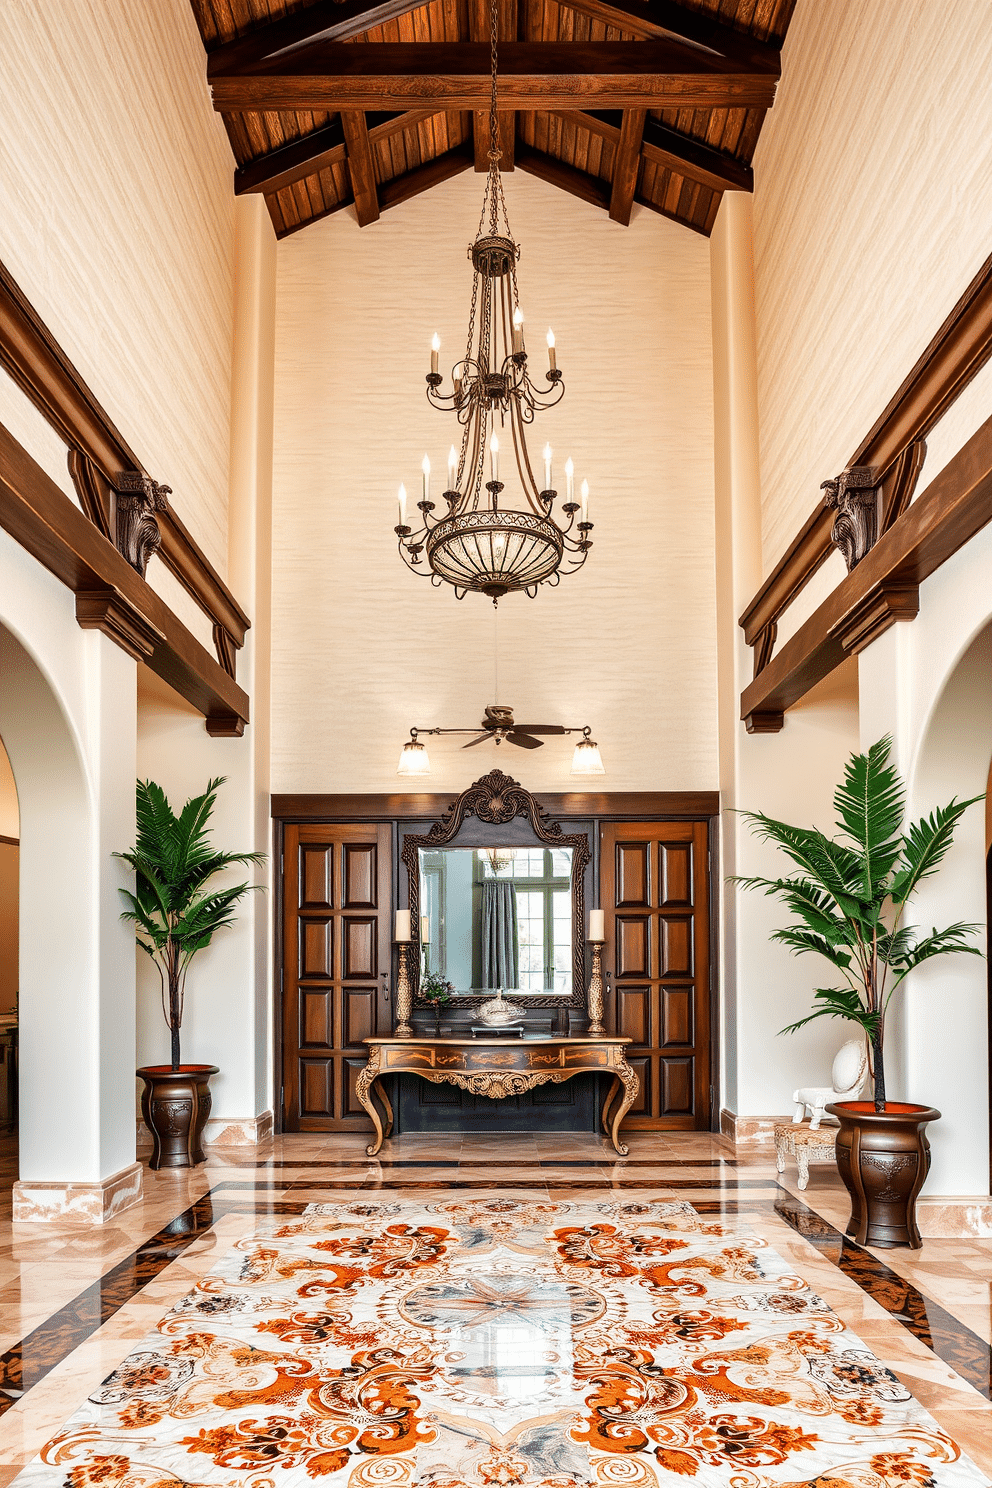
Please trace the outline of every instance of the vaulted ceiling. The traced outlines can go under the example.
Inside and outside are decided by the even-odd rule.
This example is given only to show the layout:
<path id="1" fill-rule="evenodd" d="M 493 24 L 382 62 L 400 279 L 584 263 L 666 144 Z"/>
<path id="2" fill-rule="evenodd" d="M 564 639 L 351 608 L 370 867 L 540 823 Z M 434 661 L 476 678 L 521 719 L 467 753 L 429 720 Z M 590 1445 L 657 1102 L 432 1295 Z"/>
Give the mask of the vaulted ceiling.
<path id="1" fill-rule="evenodd" d="M 208 55 L 207 68 L 215 108 L 223 115 L 237 165 L 234 192 L 264 194 L 278 236 L 285 236 L 352 204 L 361 226 L 371 224 L 385 210 L 466 169 L 488 169 L 489 0 L 190 0 Z M 511 0 L 498 0 L 501 169 L 523 169 L 605 210 L 626 225 L 635 201 L 705 235 L 711 231 L 724 190 L 752 190 L 751 163 L 765 111 L 772 104 L 780 71 L 779 54 L 796 0 Z"/>

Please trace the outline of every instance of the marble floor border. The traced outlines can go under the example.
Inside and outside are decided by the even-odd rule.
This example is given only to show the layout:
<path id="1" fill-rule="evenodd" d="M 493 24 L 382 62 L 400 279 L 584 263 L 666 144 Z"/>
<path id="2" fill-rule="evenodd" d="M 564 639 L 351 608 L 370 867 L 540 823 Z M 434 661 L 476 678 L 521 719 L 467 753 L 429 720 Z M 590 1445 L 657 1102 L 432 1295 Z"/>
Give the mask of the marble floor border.
<path id="1" fill-rule="evenodd" d="M 302 1213 L 307 1204 L 301 1193 L 443 1192 L 460 1189 L 493 1189 L 493 1182 L 422 1178 L 409 1183 L 385 1182 L 368 1173 L 359 1181 L 308 1181 L 304 1176 L 285 1183 L 245 1183 L 223 1179 L 12 1347 L 0 1356 L 0 1417 L 196 1241 L 227 1215 L 248 1215 L 257 1219 Z M 768 1213 L 757 1201 L 733 1196 L 759 1190 L 776 1189 L 775 1214 L 984 1397 L 992 1401 L 992 1348 L 970 1329 L 872 1253 L 860 1247 L 773 1178 L 747 1181 L 736 1174 L 724 1178 L 629 1180 L 614 1185 L 518 1179 L 513 1190 L 555 1192 L 580 1190 L 583 1197 L 601 1191 L 654 1189 L 655 1194 L 692 1189 L 710 1190 L 692 1201 L 700 1214 L 729 1217 Z M 302 1161 L 285 1165 L 299 1169 L 333 1166 Z M 247 1208 L 237 1195 L 250 1192 L 258 1198 Z"/>

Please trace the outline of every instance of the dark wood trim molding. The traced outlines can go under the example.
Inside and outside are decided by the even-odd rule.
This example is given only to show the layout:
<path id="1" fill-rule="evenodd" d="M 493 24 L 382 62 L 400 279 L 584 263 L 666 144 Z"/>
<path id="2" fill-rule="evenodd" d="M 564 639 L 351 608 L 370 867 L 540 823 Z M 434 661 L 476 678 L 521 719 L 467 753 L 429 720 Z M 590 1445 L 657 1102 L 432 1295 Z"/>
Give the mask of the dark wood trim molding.
<path id="1" fill-rule="evenodd" d="M 753 171 L 749 165 L 692 137 L 680 133 L 649 116 L 645 122 L 640 153 L 645 160 L 664 167 L 719 192 L 730 190 L 753 191 Z M 619 144 L 623 115 L 621 110 L 554 110 L 555 115 L 603 138 L 615 145 Z"/>
<path id="2" fill-rule="evenodd" d="M 12 837 L 0 833 L 0 845 L 19 847 L 19 838 Z"/>
<path id="3" fill-rule="evenodd" d="M 153 481 L 5 267 L 0 263 L 0 364 L 70 449 L 69 468 L 86 514 L 140 574 L 155 551 L 225 638 L 217 654 L 233 677 L 233 655 L 243 644 L 250 620 L 166 498 L 169 489 Z M 133 552 L 122 538 L 124 531 L 136 546 Z"/>
<path id="4" fill-rule="evenodd" d="M 992 355 L 992 256 L 983 265 L 847 465 L 872 467 L 877 475 L 881 511 L 880 532 L 884 532 L 908 506 L 923 462 L 925 437 Z M 779 618 L 831 554 L 834 511 L 820 502 L 739 619 L 748 644 L 755 647 L 755 678 L 770 664 Z"/>
<path id="5" fill-rule="evenodd" d="M 760 731 L 754 720 L 781 715 L 852 653 L 857 653 L 898 620 L 912 620 L 919 609 L 919 585 L 992 519 L 992 420 L 988 419 L 924 491 L 893 523 L 853 571 L 847 575 L 742 693 L 741 714 L 751 731 Z"/>
<path id="6" fill-rule="evenodd" d="M 209 732 L 241 733 L 249 718 L 249 698 L 92 521 L 70 500 L 3 426 L 0 424 L 0 525 L 76 595 L 76 618 L 82 627 L 99 629 L 132 656 L 146 661 L 148 666 L 206 717 Z"/>
<path id="7" fill-rule="evenodd" d="M 459 797 L 454 793 L 274 794 L 271 798 L 271 818 L 283 822 L 420 821 L 441 817 Z M 720 814 L 719 791 L 665 792 L 639 792 L 604 792 L 534 793 L 534 799 L 550 817 L 568 819 L 632 820 L 673 819 L 703 820 Z"/>

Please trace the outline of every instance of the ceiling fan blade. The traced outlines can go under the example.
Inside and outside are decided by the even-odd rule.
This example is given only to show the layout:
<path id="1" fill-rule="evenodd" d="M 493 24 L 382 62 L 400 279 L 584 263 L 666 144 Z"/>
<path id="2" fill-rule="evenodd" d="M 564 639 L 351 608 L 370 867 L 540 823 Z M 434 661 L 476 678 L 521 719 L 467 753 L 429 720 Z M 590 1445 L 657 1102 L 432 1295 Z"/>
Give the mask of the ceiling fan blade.
<path id="1" fill-rule="evenodd" d="M 480 743 L 492 738 L 492 733 L 488 731 L 479 735 L 461 747 L 465 749 L 472 747 Z"/>
<path id="2" fill-rule="evenodd" d="M 543 740 L 532 737 L 528 734 L 519 729 L 515 729 L 507 733 L 506 737 L 509 742 L 521 747 L 532 749 L 543 747 Z"/>
<path id="3" fill-rule="evenodd" d="M 538 725 L 534 726 L 526 725 L 514 725 L 518 729 L 536 735 L 560 735 L 564 734 L 568 731 L 565 727 L 556 725 Z"/>

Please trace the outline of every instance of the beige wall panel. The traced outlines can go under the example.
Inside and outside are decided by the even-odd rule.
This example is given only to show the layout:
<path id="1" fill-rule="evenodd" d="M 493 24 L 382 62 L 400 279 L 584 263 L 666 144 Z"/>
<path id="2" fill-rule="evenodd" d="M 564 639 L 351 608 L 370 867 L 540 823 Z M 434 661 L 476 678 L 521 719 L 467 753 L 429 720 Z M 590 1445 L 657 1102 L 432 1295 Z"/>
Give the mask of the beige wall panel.
<path id="1" fill-rule="evenodd" d="M 513 228 L 523 247 L 519 275 L 530 353 L 538 369 L 546 367 L 545 330 L 554 327 L 567 390 L 562 404 L 533 424 L 533 455 L 550 439 L 560 487 L 567 455 L 590 483 L 595 545 L 584 570 L 534 598 L 510 595 L 495 610 L 484 596 L 456 597 L 407 572 L 395 549 L 396 494 L 401 479 L 418 500 L 422 454 L 430 453 L 439 501 L 455 420 L 429 407 L 424 394 L 431 334 L 439 331 L 445 372 L 464 350 L 472 277 L 464 249 L 476 232 L 482 182 L 468 173 L 386 214 L 372 227 L 360 231 L 350 211 L 334 215 L 281 243 L 278 250 L 273 636 L 273 791 L 384 791 L 413 786 L 395 776 L 398 753 L 411 725 L 473 726 L 496 696 L 494 637 L 499 630 L 499 700 L 514 705 L 519 722 L 590 723 L 610 773 L 599 781 L 572 780 L 572 740 L 550 740 L 536 752 L 487 744 L 462 754 L 459 739 L 430 742 L 433 790 L 460 789 L 496 764 L 534 789 L 715 788 L 717 782 L 715 669 L 712 375 L 707 241 L 642 209 L 624 230 L 595 209 L 519 172 L 504 181 Z"/>
<path id="2" fill-rule="evenodd" d="M 123 5 L 110 0 L 19 0 L 0 6 L 0 49 L 4 79 L 0 94 L 0 256 L 154 477 L 173 487 L 176 507 L 221 573 L 226 572 L 233 269 L 231 157 L 221 121 L 209 104 L 202 47 L 188 0 Z"/>
<path id="3" fill-rule="evenodd" d="M 782 85 L 763 128 L 755 162 L 755 245 L 763 515 L 763 568 L 769 572 L 819 498 L 819 484 L 840 471 L 988 254 L 992 210 L 992 111 L 988 108 L 992 58 L 992 11 L 984 0 L 799 0 L 784 52 Z"/>

